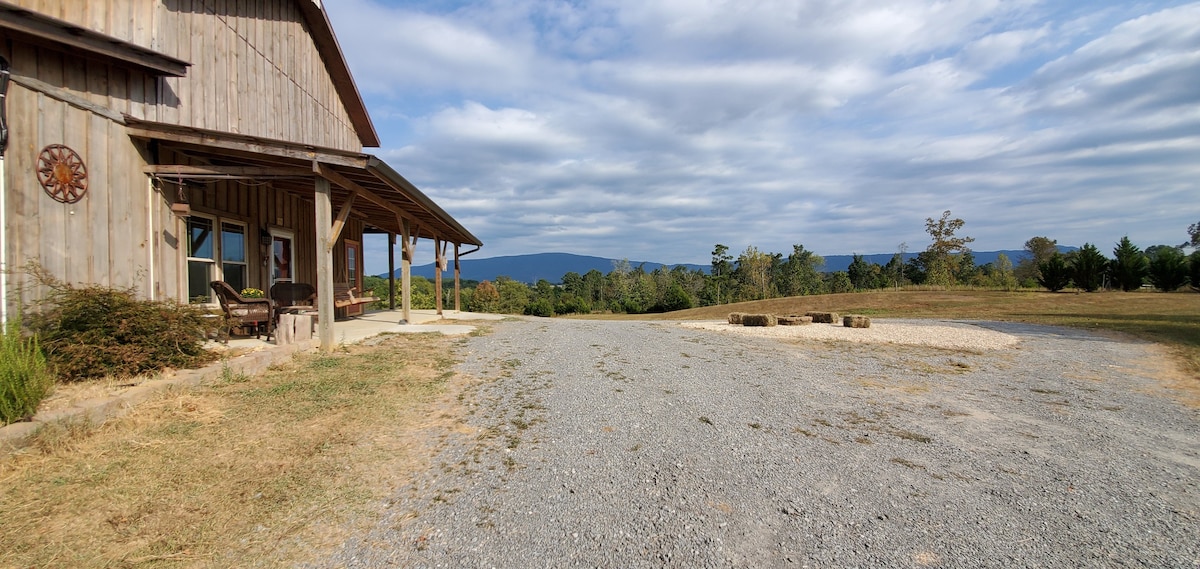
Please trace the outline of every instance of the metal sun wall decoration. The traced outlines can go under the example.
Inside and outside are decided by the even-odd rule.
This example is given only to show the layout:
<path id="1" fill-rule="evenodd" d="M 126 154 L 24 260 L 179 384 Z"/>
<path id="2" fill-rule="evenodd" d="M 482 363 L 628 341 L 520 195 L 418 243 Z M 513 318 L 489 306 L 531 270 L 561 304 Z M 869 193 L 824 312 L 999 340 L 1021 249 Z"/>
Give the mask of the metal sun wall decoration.
<path id="1" fill-rule="evenodd" d="M 37 173 L 39 181 L 48 195 L 58 202 L 69 204 L 76 203 L 86 194 L 88 187 L 87 169 L 81 157 L 72 149 L 63 145 L 55 144 L 44 147 L 38 156 Z"/>

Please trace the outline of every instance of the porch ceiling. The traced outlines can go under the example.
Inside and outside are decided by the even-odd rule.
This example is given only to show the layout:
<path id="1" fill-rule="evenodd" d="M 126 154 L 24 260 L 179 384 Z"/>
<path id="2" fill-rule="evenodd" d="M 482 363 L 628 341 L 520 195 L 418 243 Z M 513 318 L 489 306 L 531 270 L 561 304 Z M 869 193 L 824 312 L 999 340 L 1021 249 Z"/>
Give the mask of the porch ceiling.
<path id="1" fill-rule="evenodd" d="M 335 212 L 353 195 L 357 196 L 351 208 L 351 216 L 378 230 L 402 234 L 402 219 L 409 222 L 410 234 L 419 238 L 438 239 L 452 243 L 481 246 L 482 242 L 468 231 L 451 216 L 383 161 L 372 155 L 303 145 L 281 141 L 139 120 L 125 115 L 126 127 L 130 136 L 152 141 L 161 148 L 172 150 L 189 157 L 191 163 L 184 165 L 158 165 L 149 167 L 146 172 L 166 177 L 178 175 L 184 178 L 243 179 L 269 181 L 268 191 L 286 191 L 311 202 L 314 198 L 316 176 L 330 179 Z"/>

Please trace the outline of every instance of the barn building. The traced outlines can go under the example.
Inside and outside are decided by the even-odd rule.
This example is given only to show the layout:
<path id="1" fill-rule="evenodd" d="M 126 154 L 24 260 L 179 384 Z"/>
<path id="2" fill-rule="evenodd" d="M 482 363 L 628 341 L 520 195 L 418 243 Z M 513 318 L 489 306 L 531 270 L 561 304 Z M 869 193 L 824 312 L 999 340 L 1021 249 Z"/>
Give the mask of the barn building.
<path id="1" fill-rule="evenodd" d="M 32 259 L 62 281 L 134 288 L 143 298 L 215 303 L 210 281 L 266 290 L 278 282 L 312 283 L 317 290 L 321 344 L 333 346 L 332 317 L 353 316 L 360 305 L 335 308 L 333 291 L 362 285 L 363 233 L 388 233 L 390 245 L 400 238 L 404 318 L 408 309 L 408 271 L 418 239 L 432 241 L 440 268 L 481 246 L 482 242 L 386 163 L 362 149 L 380 146 L 378 137 L 320 0 L 0 0 L 0 90 L 3 94 L 0 175 L 0 293 L 5 321 L 41 292 L 20 269 Z"/>

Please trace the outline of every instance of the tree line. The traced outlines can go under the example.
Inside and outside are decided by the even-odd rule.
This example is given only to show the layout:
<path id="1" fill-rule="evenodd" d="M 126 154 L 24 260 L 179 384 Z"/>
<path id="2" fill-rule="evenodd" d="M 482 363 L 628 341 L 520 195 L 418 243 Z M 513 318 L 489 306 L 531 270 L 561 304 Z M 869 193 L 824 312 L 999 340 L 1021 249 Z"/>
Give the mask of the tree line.
<path id="1" fill-rule="evenodd" d="M 1200 222 L 1187 228 L 1190 240 L 1180 245 L 1154 245 L 1142 250 L 1125 237 L 1116 243 L 1111 260 L 1090 242 L 1066 254 L 1059 251 L 1056 240 L 1036 235 L 1024 243 L 1025 255 L 1015 264 L 1002 253 L 995 262 L 978 265 L 970 249 L 973 238 L 959 235 L 966 222 L 945 211 L 940 218 L 926 218 L 926 230 L 931 240 L 926 249 L 914 255 L 907 254 L 907 245 L 902 243 L 887 264 L 871 263 L 856 253 L 846 271 L 822 271 L 824 258 L 796 243 L 789 254 L 765 252 L 751 245 L 735 257 L 724 243 L 714 245 L 709 272 L 682 267 L 659 267 L 648 272 L 643 265 L 633 266 L 626 260 L 614 262 L 613 269 L 606 274 L 594 269 L 584 274 L 568 271 L 557 284 L 543 279 L 531 285 L 502 276 L 492 281 L 462 283 L 462 308 L 469 311 L 544 316 L 606 312 L 640 314 L 784 297 L 861 291 L 918 286 L 950 287 L 963 286 L 1009 290 L 1044 288 L 1056 292 L 1072 287 L 1088 292 L 1106 289 L 1135 290 L 1147 285 L 1168 293 L 1189 284 L 1200 291 Z M 434 308 L 434 285 L 422 277 L 412 278 L 412 307 Z M 383 299 L 387 293 L 387 280 L 365 283 Z M 452 300 L 452 285 L 448 285 L 444 297 Z"/>

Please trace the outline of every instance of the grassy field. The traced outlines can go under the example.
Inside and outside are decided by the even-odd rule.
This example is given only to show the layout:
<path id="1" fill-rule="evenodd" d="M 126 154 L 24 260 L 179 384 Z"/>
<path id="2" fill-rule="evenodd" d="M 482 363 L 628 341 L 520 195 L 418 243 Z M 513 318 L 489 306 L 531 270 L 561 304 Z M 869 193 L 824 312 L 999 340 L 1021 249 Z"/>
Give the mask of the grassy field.
<path id="1" fill-rule="evenodd" d="M 1196 383 L 1200 383 L 1200 294 L 1143 292 L 1052 293 L 1040 291 L 1011 292 L 966 290 L 962 291 L 882 291 L 784 298 L 694 309 L 656 315 L 616 316 L 612 318 L 695 320 L 725 319 L 730 312 L 795 314 L 813 310 L 894 318 L 930 318 L 1008 321 L 1067 326 L 1092 330 L 1117 332 L 1162 344 L 1176 357 L 1182 371 Z"/>
<path id="2" fill-rule="evenodd" d="M 434 334 L 392 336 L 375 346 L 352 346 L 330 355 L 304 355 L 255 378 L 227 374 L 222 381 L 184 392 L 172 392 L 136 408 L 131 414 L 98 427 L 78 424 L 43 429 L 34 447 L 0 460 L 0 567 L 215 567 L 292 566 L 309 555 L 342 542 L 355 520 L 374 520 L 368 510 L 407 481 L 407 474 L 426 465 L 435 434 L 454 427 L 455 394 L 466 380 L 451 372 L 454 339 Z"/>

